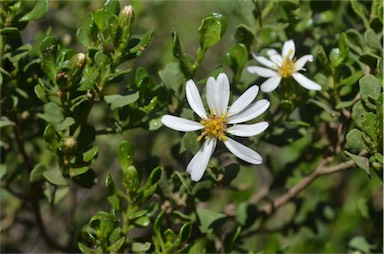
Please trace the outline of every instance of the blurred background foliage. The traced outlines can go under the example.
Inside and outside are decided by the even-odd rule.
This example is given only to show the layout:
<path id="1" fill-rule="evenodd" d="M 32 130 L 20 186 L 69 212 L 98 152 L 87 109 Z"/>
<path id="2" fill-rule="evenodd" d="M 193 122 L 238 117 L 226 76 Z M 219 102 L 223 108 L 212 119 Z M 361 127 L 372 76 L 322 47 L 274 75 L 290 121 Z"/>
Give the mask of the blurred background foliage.
<path id="1" fill-rule="evenodd" d="M 45 15 L 25 16 L 35 7 L 36 1 L 22 1 L 20 7 L 13 1 L 2 1 L 1 158 L 1 252 L 48 252 L 54 250 L 65 252 L 162 252 L 200 253 L 204 252 L 295 253 L 377 253 L 382 251 L 383 239 L 382 138 L 382 67 L 383 5 L 381 1 L 298 1 L 292 0 L 270 1 L 138 1 L 121 1 L 117 10 L 112 2 L 106 8 L 104 1 L 48 1 L 48 10 Z M 265 53 L 266 47 L 279 49 L 288 38 L 296 41 L 298 57 L 310 52 L 316 60 L 308 65 L 306 75 L 322 85 L 323 90 L 318 94 L 298 89 L 288 95 L 281 93 L 259 94 L 273 103 L 264 119 L 272 125 L 264 134 L 245 142 L 264 157 L 263 165 L 256 167 L 237 160 L 221 147 L 217 150 L 202 181 L 196 184 L 191 182 L 185 168 L 193 154 L 199 149 L 195 134 L 183 134 L 161 127 L 159 117 L 167 112 L 193 118 L 193 113 L 186 105 L 184 83 L 192 77 L 202 90 L 208 76 L 224 71 L 231 77 L 231 89 L 238 95 L 252 84 L 259 84 L 259 79 L 243 68 L 256 63 L 250 56 L 250 51 Z M 139 38 L 126 45 L 120 59 L 115 50 L 124 38 L 112 39 L 111 46 L 103 45 L 105 38 L 79 35 L 79 28 L 92 24 L 108 38 L 114 18 L 97 21 L 97 11 L 107 9 L 101 17 L 121 16 L 120 7 L 133 5 L 135 19 L 128 38 Z M 321 176 L 284 206 L 272 211 L 264 208 L 271 202 L 310 175 L 321 161 L 332 155 L 332 166 L 351 159 L 358 165 L 339 173 Z M 222 29 L 219 40 L 204 51 L 201 25 L 214 12 L 225 17 L 213 16 Z M 93 80 L 98 66 L 101 74 L 109 62 L 112 74 L 105 74 L 105 87 L 99 91 L 83 80 Z M 78 78 L 79 88 L 55 78 L 60 71 Z M 82 74 L 70 73 L 72 61 L 82 60 L 81 51 L 85 54 L 85 62 L 80 63 Z M 145 49 L 124 56 L 124 50 L 133 48 L 140 40 L 145 43 Z M 58 53 L 52 61 L 44 45 L 57 47 Z M 7 6 L 17 14 L 8 20 Z M 93 99 L 90 107 L 83 106 L 87 97 Z M 53 95 L 59 92 L 68 95 L 58 99 Z M 73 107 L 66 110 L 70 98 L 74 100 Z M 94 13 L 94 20 L 89 21 L 89 13 Z M 21 31 L 19 40 L 14 28 Z M 78 138 L 73 146 L 71 137 Z"/>

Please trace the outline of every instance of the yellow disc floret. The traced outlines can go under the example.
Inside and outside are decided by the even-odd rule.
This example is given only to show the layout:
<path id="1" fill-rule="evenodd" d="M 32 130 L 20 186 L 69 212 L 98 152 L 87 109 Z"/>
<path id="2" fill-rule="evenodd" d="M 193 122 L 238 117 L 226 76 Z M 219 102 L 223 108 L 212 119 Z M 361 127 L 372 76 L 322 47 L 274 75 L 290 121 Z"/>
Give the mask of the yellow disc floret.
<path id="1" fill-rule="evenodd" d="M 281 77 L 286 78 L 290 77 L 295 71 L 295 63 L 293 59 L 292 61 L 289 57 L 293 52 L 290 51 L 288 55 L 289 56 L 286 56 L 282 63 L 282 64 L 278 71 Z"/>
<path id="2" fill-rule="evenodd" d="M 212 137 L 217 138 L 224 141 L 226 140 L 225 132 L 227 127 L 227 116 L 225 115 L 219 117 L 215 115 L 210 115 L 208 119 L 203 119 L 199 122 L 204 126 L 204 130 L 197 140 L 200 141 L 204 136 L 208 136 Z"/>

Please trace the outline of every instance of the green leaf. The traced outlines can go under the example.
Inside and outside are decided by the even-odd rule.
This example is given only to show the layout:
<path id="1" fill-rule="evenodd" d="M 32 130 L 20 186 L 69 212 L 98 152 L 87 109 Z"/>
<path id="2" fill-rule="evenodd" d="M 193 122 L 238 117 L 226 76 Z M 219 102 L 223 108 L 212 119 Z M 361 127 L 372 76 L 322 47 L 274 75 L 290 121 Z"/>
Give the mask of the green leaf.
<path id="1" fill-rule="evenodd" d="M 0 119 L 0 128 L 2 128 L 8 126 L 15 126 L 15 123 L 11 121 L 5 116 L 1 116 Z"/>
<path id="2" fill-rule="evenodd" d="M 41 64 L 41 67 L 43 70 L 47 75 L 51 81 L 55 81 L 56 79 L 56 71 L 57 67 L 56 63 L 57 49 L 57 41 L 55 37 L 51 36 L 47 36 L 41 43 L 40 47 L 40 51 L 42 56 Z"/>
<path id="3" fill-rule="evenodd" d="M 57 131 L 65 130 L 66 129 L 73 125 L 75 122 L 75 120 L 71 117 L 66 117 L 63 121 L 55 126 Z"/>
<path id="4" fill-rule="evenodd" d="M 117 218 L 113 215 L 102 211 L 99 211 L 97 214 L 92 217 L 89 223 L 90 226 L 95 229 L 98 237 L 102 239 L 107 239 L 108 237 L 114 230 L 116 228 L 119 226 L 119 222 Z"/>
<path id="5" fill-rule="evenodd" d="M 241 72 L 248 60 L 248 51 L 246 47 L 242 44 L 239 43 L 234 45 L 229 49 L 229 51 L 226 55 L 226 60 L 228 65 L 233 69 L 235 74 L 238 76 L 242 73 Z"/>
<path id="6" fill-rule="evenodd" d="M 97 157 L 98 151 L 98 147 L 96 146 L 94 147 L 93 147 L 87 151 L 83 153 L 83 161 L 85 162 L 89 162 L 95 158 Z"/>
<path id="7" fill-rule="evenodd" d="M 100 73 L 100 71 L 101 70 L 97 69 L 91 74 L 91 76 L 86 79 L 85 80 L 85 81 L 81 83 L 79 87 L 78 86 L 77 91 L 87 91 L 92 89 L 96 84 L 96 80 Z"/>
<path id="8" fill-rule="evenodd" d="M 115 241 L 110 241 L 114 243 L 113 244 L 107 247 L 107 251 L 109 251 L 111 253 L 118 253 L 121 248 L 125 242 L 126 238 L 125 237 L 121 237 L 121 238 Z"/>
<path id="9" fill-rule="evenodd" d="M 247 47 L 248 51 L 249 49 L 252 44 L 254 40 L 254 36 L 250 28 L 243 24 L 240 24 L 236 29 L 234 36 L 237 42 L 245 45 Z"/>
<path id="10" fill-rule="evenodd" d="M 365 133 L 355 128 L 356 129 L 352 129 L 346 136 L 346 143 L 348 148 L 355 149 L 359 151 L 363 150 L 370 151 L 370 150 L 366 144 L 364 139 Z"/>
<path id="11" fill-rule="evenodd" d="M 26 21 L 37 20 L 43 17 L 48 11 L 48 0 L 37 0 L 35 5 L 33 9 L 28 13 L 23 16 L 19 21 L 24 22 Z"/>
<path id="12" fill-rule="evenodd" d="M 122 182 L 125 189 L 128 193 L 131 200 L 134 200 L 135 199 L 137 195 L 136 194 L 139 188 L 140 184 L 140 182 L 138 174 L 136 169 L 134 166 L 130 166 L 126 168 L 122 168 L 123 173 L 123 177 Z"/>
<path id="13" fill-rule="evenodd" d="M 215 227 L 223 221 L 226 217 L 226 215 L 215 211 L 202 208 L 196 208 L 196 213 L 199 220 L 200 228 L 203 233 L 207 233 L 210 232 L 210 229 Z"/>
<path id="14" fill-rule="evenodd" d="M 147 253 L 148 251 L 151 247 L 151 243 L 149 242 L 142 243 L 138 242 L 133 242 L 132 245 L 132 251 L 135 253 Z"/>
<path id="15" fill-rule="evenodd" d="M 95 11 L 94 16 L 94 21 L 97 26 L 98 27 L 100 31 L 104 31 L 107 26 L 105 21 L 104 18 L 104 13 L 103 9 L 99 9 Z"/>
<path id="16" fill-rule="evenodd" d="M 180 150 L 179 152 L 181 153 L 185 151 L 186 150 L 191 153 L 194 154 L 199 150 L 199 143 L 197 140 L 198 136 L 193 132 L 186 132 L 182 138 L 181 141 Z"/>
<path id="17" fill-rule="evenodd" d="M 134 224 L 141 227 L 148 227 L 150 224 L 150 219 L 146 217 L 141 217 L 139 218 L 135 220 L 134 219 Z"/>
<path id="18" fill-rule="evenodd" d="M 101 51 L 99 51 L 95 54 L 94 59 L 94 60 L 97 66 L 99 66 L 101 68 L 108 68 L 108 67 L 111 63 L 111 59 L 105 54 Z"/>
<path id="19" fill-rule="evenodd" d="M 180 242 L 188 240 L 191 234 L 192 228 L 191 224 L 189 223 L 187 223 L 183 225 L 180 230 L 178 236 Z"/>
<path id="20" fill-rule="evenodd" d="M 7 165 L 5 164 L 0 164 L 0 179 L 1 179 L 6 175 L 7 171 Z"/>
<path id="21" fill-rule="evenodd" d="M 178 92 L 180 88 L 180 86 L 182 86 L 185 81 L 184 75 L 181 72 L 179 63 L 173 62 L 171 62 L 166 65 L 163 69 L 158 72 L 160 77 L 162 81 L 165 85 L 166 87 L 175 91 Z"/>
<path id="22" fill-rule="evenodd" d="M 117 150 L 117 155 L 118 161 L 122 169 L 125 169 L 132 165 L 133 161 L 133 157 L 135 149 L 133 144 L 131 142 L 127 141 L 122 141 L 118 147 Z"/>
<path id="23" fill-rule="evenodd" d="M 228 252 L 233 249 L 233 247 L 238 239 L 240 235 L 241 231 L 241 226 L 238 226 L 236 229 L 228 234 L 225 239 L 225 250 Z"/>
<path id="24" fill-rule="evenodd" d="M 361 236 L 355 236 L 349 241 L 348 246 L 353 249 L 360 251 L 363 253 L 370 253 L 370 250 L 375 247 L 375 246 L 369 243 L 365 237 Z"/>
<path id="25" fill-rule="evenodd" d="M 191 78 L 194 72 L 197 67 L 194 58 L 190 55 L 182 52 L 177 32 L 173 29 L 171 32 L 172 39 L 173 53 L 174 57 L 178 59 L 180 64 L 180 68 L 186 78 Z"/>
<path id="26" fill-rule="evenodd" d="M 362 70 L 360 70 L 354 73 L 350 76 L 349 77 L 344 79 L 339 82 L 339 86 L 346 85 L 348 86 L 353 85 L 361 78 L 364 74 Z"/>
<path id="27" fill-rule="evenodd" d="M 47 179 L 46 180 L 55 185 L 65 186 L 68 184 L 66 180 L 63 176 L 60 170 L 56 168 L 48 171 L 43 172 L 43 176 Z"/>
<path id="28" fill-rule="evenodd" d="M 224 16 L 218 13 L 212 13 L 212 14 L 205 18 L 202 22 L 200 26 L 198 31 L 199 33 L 199 38 L 200 46 L 203 52 L 218 43 L 224 34 L 226 30 L 227 26 L 227 22 Z"/>
<path id="29" fill-rule="evenodd" d="M 376 143 L 377 143 L 376 127 L 375 122 L 376 124 L 376 114 L 372 113 L 373 112 L 369 112 L 365 114 L 364 114 L 363 118 L 362 127 L 363 131 L 371 137 L 375 144 Z"/>
<path id="30" fill-rule="evenodd" d="M 81 175 L 85 173 L 89 170 L 89 167 L 87 166 L 83 166 L 85 167 L 75 168 L 70 168 L 69 170 L 69 174 L 71 178 Z"/>
<path id="31" fill-rule="evenodd" d="M 32 184 L 33 183 L 40 181 L 44 179 L 43 173 L 47 170 L 45 166 L 45 165 L 39 163 L 33 168 L 30 174 L 29 180 Z"/>
<path id="32" fill-rule="evenodd" d="M 344 153 L 348 156 L 355 162 L 358 167 L 362 169 L 367 173 L 370 178 L 371 176 L 369 165 L 369 161 L 368 158 L 361 156 L 353 154 L 347 151 L 344 151 Z"/>
<path id="33" fill-rule="evenodd" d="M 124 95 L 124 96 L 117 94 L 112 95 L 104 96 L 104 100 L 109 104 L 111 104 L 111 108 L 112 110 L 126 106 L 138 100 L 139 98 L 139 92 L 135 92 L 135 93 L 128 95 Z"/>
<path id="34" fill-rule="evenodd" d="M 338 39 L 339 43 L 338 44 L 338 48 L 336 49 L 332 49 L 330 54 L 329 58 L 334 68 L 337 67 L 345 60 L 349 53 L 349 50 L 347 42 L 347 38 L 345 34 L 346 33 L 341 33 Z"/>
<path id="35" fill-rule="evenodd" d="M 376 109 L 376 107 L 375 102 L 380 95 L 382 89 L 382 85 L 379 79 L 370 74 L 370 75 L 362 77 L 359 82 L 360 92 L 361 97 L 367 107 L 372 109 Z"/>
<path id="36" fill-rule="evenodd" d="M 53 124 L 57 124 L 61 123 L 64 119 L 63 112 L 61 108 L 56 104 L 51 102 L 47 102 L 49 103 L 44 104 L 43 109 L 44 107 L 44 114 L 39 113 L 38 116 L 48 122 Z"/>
<path id="37" fill-rule="evenodd" d="M 368 29 L 365 33 L 364 35 L 365 39 L 366 42 L 368 47 L 378 50 L 382 50 L 382 44 L 378 36 L 373 29 Z"/>
<path id="38" fill-rule="evenodd" d="M 159 128 L 163 126 L 162 122 L 161 121 L 161 117 L 156 117 L 158 118 L 151 119 L 149 122 L 149 130 L 152 131 L 158 130 Z"/>
<path id="39" fill-rule="evenodd" d="M 355 123 L 357 127 L 362 128 L 362 122 L 364 114 L 367 112 L 361 100 L 358 100 L 354 105 L 352 109 L 352 113 L 351 116 Z"/>

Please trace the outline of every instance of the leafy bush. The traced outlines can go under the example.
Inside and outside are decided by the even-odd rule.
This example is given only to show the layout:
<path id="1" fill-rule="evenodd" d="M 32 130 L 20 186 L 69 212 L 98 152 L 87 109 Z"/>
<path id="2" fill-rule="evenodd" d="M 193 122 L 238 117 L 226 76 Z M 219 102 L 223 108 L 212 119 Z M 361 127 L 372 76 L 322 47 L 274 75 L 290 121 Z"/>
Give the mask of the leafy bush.
<path id="1" fill-rule="evenodd" d="M 214 253 L 373 252 L 382 252 L 383 108 L 383 1 L 339 1 L 331 2 L 287 0 L 255 1 L 246 0 L 215 2 L 132 1 L 128 4 L 115 0 L 70 2 L 5 0 L 1 2 L 1 164 L 0 168 L 2 213 L 1 230 L 1 252 L 39 252 L 132 253 Z"/>

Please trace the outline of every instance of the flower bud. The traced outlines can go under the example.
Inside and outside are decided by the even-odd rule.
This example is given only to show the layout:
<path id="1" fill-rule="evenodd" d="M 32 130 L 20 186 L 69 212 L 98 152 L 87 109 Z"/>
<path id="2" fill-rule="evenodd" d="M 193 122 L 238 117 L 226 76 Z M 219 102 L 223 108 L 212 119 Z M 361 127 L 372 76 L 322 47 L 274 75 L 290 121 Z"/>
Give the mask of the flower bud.
<path id="1" fill-rule="evenodd" d="M 130 166 L 124 169 L 123 167 L 123 185 L 126 190 L 131 198 L 133 198 L 137 192 L 137 191 L 139 187 L 139 179 L 137 171 L 135 167 L 134 166 Z"/>
<path id="2" fill-rule="evenodd" d="M 56 77 L 56 80 L 59 86 L 64 90 L 77 87 L 80 81 L 83 67 L 84 67 L 85 61 L 85 54 L 83 53 L 79 53 L 75 55 L 68 61 L 69 62 L 64 63 L 63 67 L 60 69 Z"/>
<path id="3" fill-rule="evenodd" d="M 124 6 L 121 10 L 119 14 L 118 19 L 120 25 L 123 29 L 126 27 L 131 27 L 132 24 L 134 20 L 135 16 L 133 8 L 131 5 L 127 5 L 129 6 Z"/>
<path id="4" fill-rule="evenodd" d="M 60 144 L 61 149 L 63 152 L 67 152 L 74 151 L 77 147 L 78 142 L 77 141 L 75 137 L 70 136 L 68 137 L 64 137 L 61 141 L 61 146 Z"/>

